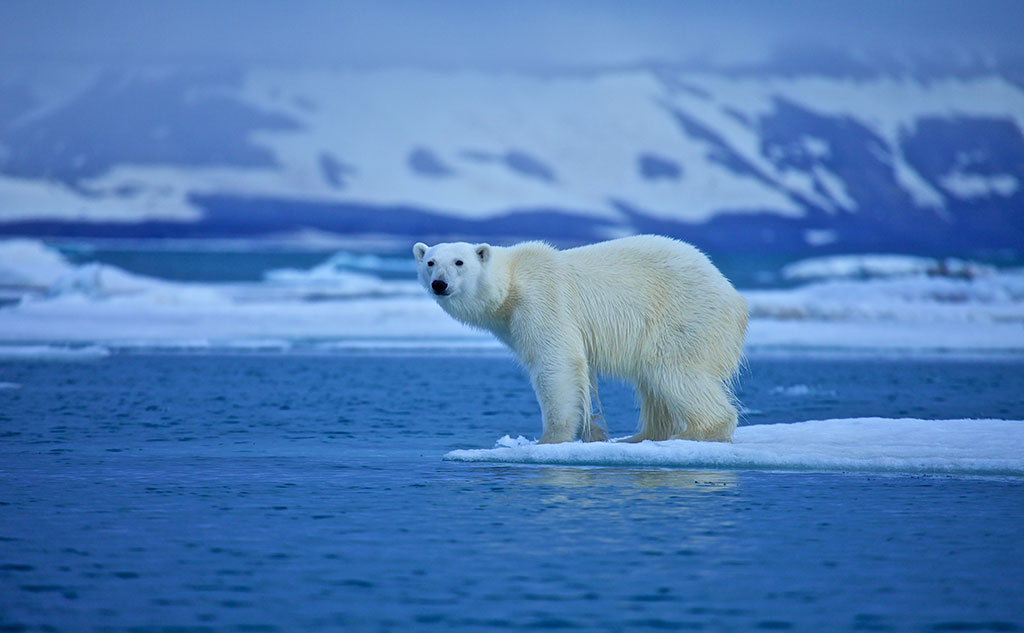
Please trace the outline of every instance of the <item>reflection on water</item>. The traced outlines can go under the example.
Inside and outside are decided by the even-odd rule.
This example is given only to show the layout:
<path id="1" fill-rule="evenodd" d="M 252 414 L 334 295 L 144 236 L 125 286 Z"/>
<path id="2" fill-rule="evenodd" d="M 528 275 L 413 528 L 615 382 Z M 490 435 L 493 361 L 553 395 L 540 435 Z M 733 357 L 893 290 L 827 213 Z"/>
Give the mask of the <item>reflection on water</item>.
<path id="1" fill-rule="evenodd" d="M 560 487 L 613 488 L 621 495 L 643 497 L 645 492 L 651 489 L 668 487 L 679 490 L 693 490 L 711 492 L 725 486 L 740 483 L 735 473 L 726 471 L 698 471 L 663 469 L 628 469 L 605 467 L 559 467 L 541 466 L 534 469 L 509 468 L 508 471 L 533 472 L 535 477 L 524 479 L 523 483 L 531 485 L 546 485 Z"/>

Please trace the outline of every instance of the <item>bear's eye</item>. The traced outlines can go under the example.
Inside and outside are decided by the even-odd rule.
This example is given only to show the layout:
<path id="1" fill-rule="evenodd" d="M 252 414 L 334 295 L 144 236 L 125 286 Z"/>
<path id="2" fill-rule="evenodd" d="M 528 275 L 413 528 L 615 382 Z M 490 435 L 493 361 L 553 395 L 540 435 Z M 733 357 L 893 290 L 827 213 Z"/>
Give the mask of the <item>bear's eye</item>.
<path id="1" fill-rule="evenodd" d="M 434 266 L 434 262 L 435 261 L 431 260 L 427 262 L 427 266 L 429 267 L 433 267 Z"/>
<path id="2" fill-rule="evenodd" d="M 456 266 L 461 266 L 463 265 L 463 261 L 461 260 L 456 260 L 455 263 Z"/>

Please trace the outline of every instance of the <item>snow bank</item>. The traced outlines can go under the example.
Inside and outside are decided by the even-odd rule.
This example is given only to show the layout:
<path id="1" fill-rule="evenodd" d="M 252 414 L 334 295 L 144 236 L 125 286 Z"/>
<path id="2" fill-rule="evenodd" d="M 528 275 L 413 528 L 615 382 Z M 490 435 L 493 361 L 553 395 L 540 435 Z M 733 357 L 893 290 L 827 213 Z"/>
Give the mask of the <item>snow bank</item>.
<path id="1" fill-rule="evenodd" d="M 403 259 L 366 254 L 356 254 L 343 251 L 337 253 L 324 262 L 309 269 L 278 269 L 267 271 L 264 278 L 270 283 L 312 293 L 329 293 L 335 296 L 378 296 L 422 294 L 422 287 L 414 280 L 416 268 L 411 256 Z M 407 279 L 397 280 L 384 280 L 379 275 L 391 275 L 404 273 Z"/>
<path id="2" fill-rule="evenodd" d="M 795 288 L 743 291 L 751 318 L 747 347 L 945 350 L 1024 350 L 1024 269 L 998 270 L 987 265 L 952 259 L 944 260 L 894 255 L 863 255 L 816 258 L 785 266 L 782 274 L 790 280 L 815 280 Z"/>
<path id="3" fill-rule="evenodd" d="M 701 469 L 870 472 L 1024 476 L 1024 420 L 943 420 L 856 418 L 738 427 L 732 444 L 710 443 L 679 440 L 633 444 L 606 442 L 540 445 L 520 437 L 515 439 L 505 436 L 491 449 L 456 450 L 443 455 L 447 461 Z"/>
<path id="4" fill-rule="evenodd" d="M 48 286 L 61 276 L 73 270 L 72 266 L 56 251 L 35 240 L 21 239 L 0 241 L 0 286 L 11 286 L 29 288 L 39 288 Z"/>
<path id="5" fill-rule="evenodd" d="M 0 289 L 10 292 L 20 292 L 23 300 L 58 299 L 72 296 L 101 299 L 118 296 L 149 294 L 163 302 L 174 299 L 175 295 L 187 295 L 181 300 L 192 301 L 202 298 L 209 301 L 215 295 L 201 284 L 181 284 L 133 274 L 113 266 L 98 263 L 72 264 L 57 251 L 36 240 L 16 239 L 0 241 Z"/>
<path id="6" fill-rule="evenodd" d="M 1007 270 L 971 278 L 959 278 L 913 275 L 881 279 L 859 280 L 852 279 L 823 281 L 785 290 L 753 290 L 744 292 L 752 318 L 792 319 L 830 321 L 843 320 L 892 321 L 943 321 L 1024 323 L 1024 270 Z"/>
<path id="7" fill-rule="evenodd" d="M 267 277 L 273 279 L 282 275 L 286 278 L 295 273 L 315 278 L 330 278 L 341 272 L 348 271 L 359 271 L 369 273 L 381 273 L 404 274 L 410 277 L 415 277 L 417 269 L 415 261 L 410 257 L 386 257 L 378 255 L 365 253 L 355 253 L 342 250 L 334 254 L 324 262 L 308 270 L 281 269 L 268 272 Z"/>
<path id="8" fill-rule="evenodd" d="M 287 349 L 308 347 L 422 349 L 496 349 L 500 345 L 488 334 L 468 328 L 449 318 L 410 276 L 386 279 L 368 272 L 373 267 L 384 276 L 397 275 L 397 260 L 362 259 L 345 252 L 307 270 L 272 270 L 264 282 L 225 284 L 179 283 L 132 274 L 115 267 L 93 263 L 76 266 L 38 241 L 14 240 L 0 243 L 0 331 L 0 343 L 68 343 L 136 347 L 241 347 Z M 1001 271 L 971 279 L 915 276 L 880 279 L 823 281 L 792 289 L 745 291 L 752 318 L 747 342 L 748 350 L 873 349 L 927 351 L 1005 350 L 1024 352 L 1024 271 Z"/>
<path id="9" fill-rule="evenodd" d="M 473 343 L 492 340 L 449 319 L 414 280 L 383 280 L 374 276 L 345 270 L 350 265 L 384 265 L 379 262 L 337 257 L 306 271 L 275 271 L 265 283 L 243 284 L 176 283 L 132 274 L 115 267 L 93 263 L 76 266 L 39 241 L 19 240 L 0 243 L 0 269 L 18 301 L 0 309 L 0 342 L 74 342 L 139 347 L 289 349 L 296 341 L 317 345 L 326 341 L 345 343 L 377 339 L 385 347 L 391 341 L 413 341 L 427 347 L 444 347 L 447 341 L 464 340 Z"/>
<path id="10" fill-rule="evenodd" d="M 384 282 L 376 276 L 343 271 L 280 269 L 271 271 L 265 275 L 268 283 L 280 286 L 279 290 L 287 290 L 293 293 L 307 294 L 318 294 L 321 298 L 325 296 L 343 297 L 405 295 L 422 292 L 421 286 L 414 282 Z"/>

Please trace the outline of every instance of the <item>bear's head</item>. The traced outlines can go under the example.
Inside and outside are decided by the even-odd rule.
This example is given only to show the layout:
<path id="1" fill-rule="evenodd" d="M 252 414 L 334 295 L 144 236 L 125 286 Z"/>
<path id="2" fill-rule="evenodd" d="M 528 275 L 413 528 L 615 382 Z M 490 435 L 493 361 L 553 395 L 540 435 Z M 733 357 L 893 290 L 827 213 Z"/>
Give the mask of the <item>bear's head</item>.
<path id="1" fill-rule="evenodd" d="M 421 242 L 414 245 L 413 252 L 418 263 L 419 279 L 426 289 L 439 301 L 444 301 L 450 297 L 475 294 L 479 286 L 479 282 L 491 256 L 491 247 L 487 244 L 471 244 L 463 242 L 443 243 L 430 247 Z"/>

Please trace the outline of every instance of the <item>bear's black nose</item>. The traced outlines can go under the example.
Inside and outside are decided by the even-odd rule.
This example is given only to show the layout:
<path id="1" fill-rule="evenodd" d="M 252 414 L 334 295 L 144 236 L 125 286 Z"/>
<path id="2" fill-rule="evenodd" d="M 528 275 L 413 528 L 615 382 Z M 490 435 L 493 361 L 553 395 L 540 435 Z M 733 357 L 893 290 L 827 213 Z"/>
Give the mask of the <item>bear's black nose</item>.
<path id="1" fill-rule="evenodd" d="M 431 283 L 431 287 L 435 294 L 440 295 L 444 293 L 448 286 L 447 282 L 437 279 L 439 280 L 435 280 Z"/>

